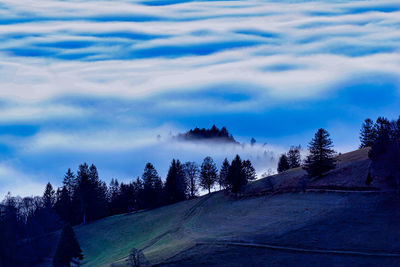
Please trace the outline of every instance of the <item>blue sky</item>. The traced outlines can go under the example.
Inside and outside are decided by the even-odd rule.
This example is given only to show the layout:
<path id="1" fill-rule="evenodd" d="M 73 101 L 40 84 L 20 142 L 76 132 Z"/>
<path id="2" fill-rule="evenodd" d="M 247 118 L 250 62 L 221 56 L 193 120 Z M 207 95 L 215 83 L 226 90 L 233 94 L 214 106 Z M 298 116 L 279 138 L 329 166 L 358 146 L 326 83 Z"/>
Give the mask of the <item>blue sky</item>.
<path id="1" fill-rule="evenodd" d="M 0 198 L 8 191 L 22 195 L 41 194 L 47 180 L 59 186 L 67 167 L 76 170 L 79 163 L 85 162 L 97 164 L 102 179 L 109 181 L 112 177 L 127 181 L 140 175 L 146 162 L 150 160 L 164 177 L 172 157 L 199 162 L 207 155 L 213 156 L 219 165 L 224 157 L 231 158 L 237 153 L 253 161 L 259 174 L 275 166 L 277 155 L 295 144 L 306 147 L 316 129 L 324 126 L 331 134 L 337 151 L 346 152 L 357 148 L 359 127 L 366 117 L 376 118 L 379 114 L 395 119 L 400 113 L 400 4 L 396 1 L 377 0 L 365 1 L 286 1 L 247 0 L 243 1 L 139 0 L 90 1 L 68 0 L 36 0 L 26 1 L 2 0 L 0 8 Z M 208 127 L 215 123 L 218 127 L 225 126 L 241 143 L 248 143 L 252 136 L 258 141 L 255 146 L 234 147 L 184 143 L 171 140 L 171 136 L 197 126 Z"/>

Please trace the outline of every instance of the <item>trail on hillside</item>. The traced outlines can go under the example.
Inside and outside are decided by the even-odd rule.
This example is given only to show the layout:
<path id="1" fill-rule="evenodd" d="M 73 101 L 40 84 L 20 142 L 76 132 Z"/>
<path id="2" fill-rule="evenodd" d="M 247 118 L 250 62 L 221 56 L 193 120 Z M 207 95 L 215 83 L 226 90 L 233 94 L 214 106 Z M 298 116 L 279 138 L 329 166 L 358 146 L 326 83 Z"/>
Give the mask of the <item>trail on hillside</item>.
<path id="1" fill-rule="evenodd" d="M 234 246 L 238 246 L 249 247 L 270 249 L 275 250 L 279 250 L 293 252 L 313 253 L 326 254 L 334 254 L 347 255 L 362 256 L 385 257 L 400 257 L 399 253 L 382 252 L 364 251 L 337 250 L 317 249 L 309 249 L 297 247 L 280 246 L 261 243 L 240 242 L 222 241 L 213 241 L 215 242 L 209 241 L 211 242 L 197 242 L 196 245 L 211 245 Z"/>

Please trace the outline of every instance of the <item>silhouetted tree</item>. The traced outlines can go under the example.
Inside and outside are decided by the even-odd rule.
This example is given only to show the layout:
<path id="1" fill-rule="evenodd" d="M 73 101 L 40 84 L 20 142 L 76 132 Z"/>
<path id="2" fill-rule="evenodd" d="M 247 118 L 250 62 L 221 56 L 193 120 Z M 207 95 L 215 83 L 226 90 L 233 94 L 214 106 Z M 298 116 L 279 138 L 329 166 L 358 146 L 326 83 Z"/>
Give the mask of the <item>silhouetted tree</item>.
<path id="1" fill-rule="evenodd" d="M 227 180 L 230 164 L 226 157 L 222 164 L 219 174 L 218 179 L 218 183 L 220 187 L 220 191 L 222 188 L 226 188 L 228 185 L 228 180 Z"/>
<path id="2" fill-rule="evenodd" d="M 234 193 L 236 193 L 240 192 L 243 186 L 247 184 L 246 174 L 244 173 L 243 166 L 242 162 L 238 154 L 237 156 L 233 159 L 228 172 L 228 176 L 227 178 L 230 190 Z"/>
<path id="3" fill-rule="evenodd" d="M 387 178 L 389 182 L 393 183 L 397 188 L 400 194 L 400 116 L 397 121 L 393 121 L 389 122 L 386 118 L 378 117 L 376 125 L 377 133 L 377 137 L 371 148 L 369 152 L 369 156 L 372 161 L 371 167 L 373 171 L 378 171 L 378 175 L 383 175 Z"/>
<path id="4" fill-rule="evenodd" d="M 179 160 L 177 160 L 173 159 L 168 172 L 166 179 L 165 185 L 165 189 L 167 201 L 169 203 L 175 203 L 186 199 L 186 192 L 187 188 L 185 176 L 183 168 Z"/>
<path id="5" fill-rule="evenodd" d="M 201 164 L 200 179 L 200 185 L 203 189 L 207 189 L 210 194 L 211 190 L 217 180 L 217 168 L 212 158 L 210 157 L 206 157 L 203 161 L 202 166 Z"/>
<path id="6" fill-rule="evenodd" d="M 67 189 L 70 196 L 72 197 L 74 191 L 76 186 L 76 178 L 74 174 L 71 170 L 70 167 L 65 174 L 63 180 L 63 184 L 66 188 Z"/>
<path id="7" fill-rule="evenodd" d="M 154 208 L 160 205 L 162 200 L 162 191 L 158 191 L 163 189 L 162 188 L 162 182 L 155 168 L 151 163 L 147 163 L 145 167 L 144 171 L 142 175 L 143 185 L 143 199 L 144 203 L 143 203 L 145 208 Z"/>
<path id="8" fill-rule="evenodd" d="M 74 222 L 73 217 L 72 219 L 73 214 L 71 208 L 72 210 L 72 205 L 71 198 L 68 191 L 66 186 L 65 185 L 60 189 L 58 189 L 57 194 L 57 200 L 55 205 L 55 209 L 57 213 L 60 217 L 62 221 L 72 223 Z"/>
<path id="9" fill-rule="evenodd" d="M 256 179 L 256 172 L 250 160 L 244 160 L 242 163 L 243 173 L 244 171 L 245 179 L 248 181 L 252 181 Z"/>
<path id="10" fill-rule="evenodd" d="M 367 118 L 362 125 L 360 132 L 360 143 L 361 141 L 360 148 L 368 147 L 371 147 L 375 141 L 377 136 L 376 127 L 375 129 L 374 123 L 371 119 Z"/>
<path id="11" fill-rule="evenodd" d="M 256 142 L 256 140 L 253 136 L 250 141 L 252 147 L 253 146 L 254 146 Z"/>
<path id="12" fill-rule="evenodd" d="M 183 166 L 184 174 L 185 172 L 186 181 L 188 188 L 189 196 L 190 198 L 194 198 L 197 194 L 198 190 L 198 178 L 200 170 L 199 169 L 198 165 L 194 162 L 186 162 Z"/>
<path id="13" fill-rule="evenodd" d="M 282 154 L 280 158 L 279 159 L 277 169 L 278 173 L 284 172 L 285 171 L 289 169 L 290 169 L 290 167 L 287 156 L 285 155 L 287 154 Z"/>
<path id="14" fill-rule="evenodd" d="M 52 209 L 54 205 L 56 199 L 55 196 L 55 192 L 50 182 L 46 184 L 46 186 L 42 199 L 44 208 L 48 209 Z"/>
<path id="15" fill-rule="evenodd" d="M 66 224 L 62 230 L 61 235 L 53 261 L 53 266 L 58 267 L 70 267 L 72 259 L 82 260 L 83 256 L 82 251 L 74 233 L 73 229 L 70 224 Z"/>
<path id="16" fill-rule="evenodd" d="M 305 169 L 310 177 L 316 177 L 314 176 L 322 177 L 322 175 L 330 170 L 335 168 L 335 162 L 334 155 L 335 151 L 332 149 L 333 145 L 332 141 L 328 132 L 321 128 L 316 133 L 309 145 L 309 155 L 306 160 L 303 168 Z"/>
<path id="17" fill-rule="evenodd" d="M 301 156 L 300 152 L 301 148 L 300 146 L 292 146 L 289 150 L 287 154 L 287 157 L 290 168 L 296 168 L 301 166 Z"/>

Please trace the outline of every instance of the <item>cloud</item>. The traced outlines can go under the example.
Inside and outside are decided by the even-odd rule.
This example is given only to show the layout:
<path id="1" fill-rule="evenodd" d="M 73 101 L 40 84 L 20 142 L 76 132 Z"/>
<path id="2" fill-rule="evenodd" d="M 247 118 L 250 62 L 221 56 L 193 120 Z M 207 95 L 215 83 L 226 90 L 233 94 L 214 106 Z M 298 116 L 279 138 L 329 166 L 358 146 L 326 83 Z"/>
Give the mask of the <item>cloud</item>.
<path id="1" fill-rule="evenodd" d="M 276 165 L 268 151 L 283 152 L 280 146 L 233 148 L 174 142 L 168 140 L 169 132 L 185 131 L 196 126 L 209 127 L 214 123 L 227 126 L 235 136 L 247 140 L 252 137 L 287 147 L 292 144 L 306 144 L 316 128 L 327 127 L 341 148 L 348 149 L 356 141 L 349 133 L 358 134 L 358 124 L 365 116 L 394 115 L 399 104 L 400 44 L 400 8 L 397 0 L 345 1 L 275 1 L 253 0 L 243 1 L 137 0 L 133 1 L 33 0 L 20 1 L 4 0 L 0 5 L 0 143 L 1 159 L 11 163 L 3 167 L 5 176 L 20 177 L 22 181 L 28 181 L 27 175 L 32 175 L 32 181 L 46 182 L 40 177 L 60 177 L 66 167 L 74 167 L 82 161 L 92 161 L 98 164 L 105 176 L 118 175 L 127 178 L 140 174 L 146 161 L 154 161 L 164 174 L 172 157 L 200 162 L 204 156 L 210 154 L 219 162 L 226 156 L 231 157 L 236 153 L 253 158 L 259 171 Z M 7 180 L 15 189 L 23 185 Z"/>

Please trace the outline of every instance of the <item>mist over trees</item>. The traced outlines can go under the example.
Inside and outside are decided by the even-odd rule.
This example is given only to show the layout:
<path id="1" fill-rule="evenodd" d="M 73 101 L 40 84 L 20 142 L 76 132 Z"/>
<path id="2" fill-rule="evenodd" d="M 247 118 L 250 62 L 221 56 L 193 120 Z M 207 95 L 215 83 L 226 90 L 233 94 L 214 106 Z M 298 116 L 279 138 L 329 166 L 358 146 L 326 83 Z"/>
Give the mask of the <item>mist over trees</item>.
<path id="1" fill-rule="evenodd" d="M 212 141 L 225 142 L 229 143 L 238 144 L 238 143 L 228 131 L 225 126 L 220 129 L 214 125 L 209 129 L 201 128 L 203 129 L 201 129 L 197 127 L 188 131 L 188 132 L 180 134 L 177 135 L 177 138 L 182 140 L 191 141 L 199 141 L 203 140 L 208 141 Z"/>

